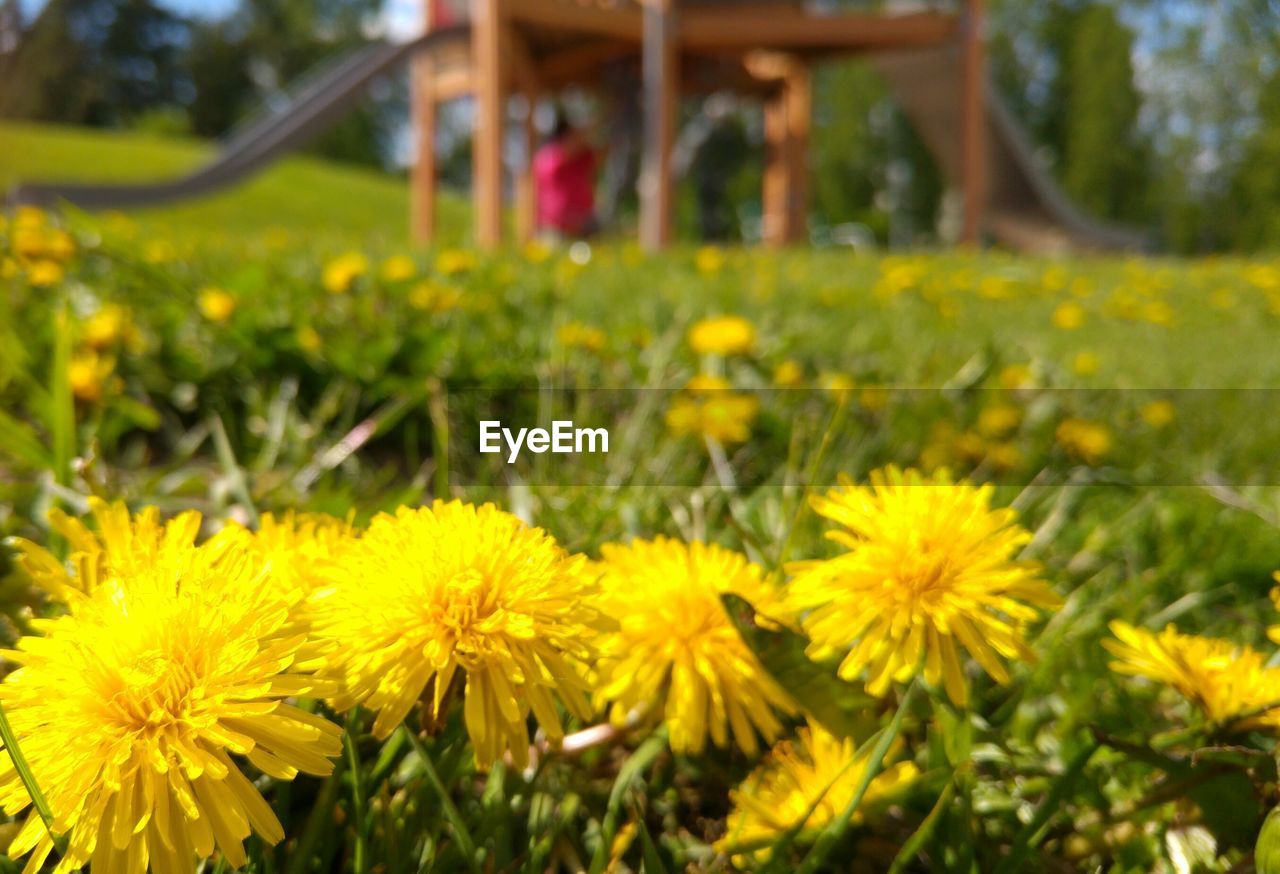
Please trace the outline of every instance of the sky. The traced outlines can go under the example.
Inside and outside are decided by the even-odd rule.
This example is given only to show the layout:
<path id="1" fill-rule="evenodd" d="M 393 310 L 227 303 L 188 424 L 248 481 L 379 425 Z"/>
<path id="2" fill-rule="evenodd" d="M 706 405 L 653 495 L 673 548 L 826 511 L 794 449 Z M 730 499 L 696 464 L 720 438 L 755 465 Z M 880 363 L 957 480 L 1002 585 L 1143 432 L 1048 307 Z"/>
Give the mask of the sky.
<path id="1" fill-rule="evenodd" d="M 380 32 L 392 38 L 406 38 L 415 33 L 421 20 L 420 5 L 421 0 L 385 0 Z M 215 18 L 225 15 L 236 7 L 237 0 L 158 0 L 159 4 L 184 16 Z M 25 16 L 32 16 L 45 5 L 46 0 L 18 0 Z"/>

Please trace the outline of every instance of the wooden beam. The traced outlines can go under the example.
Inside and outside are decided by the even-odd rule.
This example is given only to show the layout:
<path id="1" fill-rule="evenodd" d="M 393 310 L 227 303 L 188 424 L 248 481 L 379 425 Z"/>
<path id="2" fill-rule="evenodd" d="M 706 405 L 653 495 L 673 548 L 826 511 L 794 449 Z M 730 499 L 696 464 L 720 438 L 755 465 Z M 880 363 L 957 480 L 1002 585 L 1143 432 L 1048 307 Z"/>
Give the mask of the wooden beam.
<path id="1" fill-rule="evenodd" d="M 437 102 L 445 102 L 473 94 L 475 90 L 475 78 L 471 69 L 455 69 L 444 71 L 438 71 L 434 74 L 433 91 Z"/>
<path id="2" fill-rule="evenodd" d="M 526 41 L 521 33 L 507 20 L 503 25 L 505 32 L 504 37 L 510 59 L 508 64 L 509 86 L 511 91 L 524 93 L 541 92 L 543 88 L 541 72 L 538 67 Z"/>
<path id="3" fill-rule="evenodd" d="M 638 57 L 639 45 L 634 41 L 615 39 L 604 39 L 566 48 L 537 61 L 539 75 L 546 86 L 550 88 L 563 86 L 582 78 L 597 79 L 601 65 L 631 56 Z"/>
<path id="4" fill-rule="evenodd" d="M 681 45 L 690 49 L 766 49 L 799 51 L 836 50 L 862 51 L 944 44 L 954 38 L 957 24 L 955 15 L 931 12 L 891 15 L 867 13 L 811 14 L 804 7 L 770 4 L 735 5 L 728 7 L 715 5 L 682 7 L 679 35 Z"/>
<path id="5" fill-rule="evenodd" d="M 962 154 L 961 183 L 963 195 L 963 209 L 961 239 L 964 244 L 974 246 L 980 244 L 988 189 L 986 138 L 984 15 L 984 0 L 967 0 L 962 32 L 961 119 Z"/>
<path id="6" fill-rule="evenodd" d="M 506 37 L 508 33 L 504 19 L 506 0 L 472 0 L 472 56 L 474 67 L 476 106 L 473 140 L 473 192 L 474 235 L 476 246 L 492 249 L 501 243 L 502 229 L 502 185 L 503 179 L 502 142 L 507 93 L 509 53 Z"/>
<path id="7" fill-rule="evenodd" d="M 607 7 L 594 2 L 572 2 L 568 0 L 508 0 L 508 11 L 512 20 L 552 29 L 626 39 L 634 43 L 641 41 L 643 28 L 641 11 L 632 4 Z"/>
<path id="8" fill-rule="evenodd" d="M 644 38 L 642 52 L 644 134 L 640 183 L 640 244 L 651 252 L 663 248 L 672 241 L 674 201 L 671 159 L 677 120 L 680 81 L 676 13 L 673 0 L 649 0 L 644 8 Z"/>
<path id="9" fill-rule="evenodd" d="M 413 120 L 416 154 L 412 172 L 410 230 L 412 241 L 430 244 L 435 234 L 435 202 L 437 170 L 435 148 L 435 134 L 437 101 L 435 87 L 435 60 L 430 52 L 422 52 L 415 58 L 412 68 L 411 87 Z M 424 30 L 430 32 L 432 25 L 432 2 L 424 0 Z"/>

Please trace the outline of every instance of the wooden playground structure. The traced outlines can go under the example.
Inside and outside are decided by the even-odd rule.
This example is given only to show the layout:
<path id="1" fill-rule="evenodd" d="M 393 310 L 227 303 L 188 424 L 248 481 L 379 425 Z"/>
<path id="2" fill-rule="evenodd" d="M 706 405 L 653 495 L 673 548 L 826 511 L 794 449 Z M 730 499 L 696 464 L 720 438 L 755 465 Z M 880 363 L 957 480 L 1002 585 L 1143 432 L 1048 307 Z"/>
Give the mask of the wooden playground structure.
<path id="1" fill-rule="evenodd" d="M 959 187 L 963 195 L 962 241 L 976 244 L 982 234 L 988 187 L 983 29 L 984 0 L 955 0 L 954 8 L 910 11 L 821 11 L 794 0 L 471 0 L 465 18 L 452 14 L 441 0 L 425 0 L 425 30 L 468 24 L 471 37 L 434 52 L 422 52 L 413 60 L 412 83 L 417 154 L 412 178 L 414 238 L 428 242 L 433 236 L 437 170 L 433 136 L 440 103 L 470 94 L 475 99 L 475 123 L 472 159 L 475 242 L 489 248 L 503 241 L 504 145 L 508 98 L 521 94 L 530 105 L 570 87 L 594 89 L 606 64 L 633 64 L 638 70 L 643 129 L 639 186 L 641 244 L 652 251 L 671 243 L 674 206 L 672 160 L 680 100 L 684 94 L 732 91 L 763 102 L 767 154 L 762 195 L 762 231 L 765 242 L 780 246 L 806 239 L 813 66 L 834 57 L 894 50 L 955 47 L 959 75 L 936 82 L 936 90 L 951 91 L 958 107 Z M 513 170 L 516 237 L 522 242 L 535 234 L 531 160 Z M 530 110 L 523 124 L 524 155 L 532 156 L 537 135 Z"/>

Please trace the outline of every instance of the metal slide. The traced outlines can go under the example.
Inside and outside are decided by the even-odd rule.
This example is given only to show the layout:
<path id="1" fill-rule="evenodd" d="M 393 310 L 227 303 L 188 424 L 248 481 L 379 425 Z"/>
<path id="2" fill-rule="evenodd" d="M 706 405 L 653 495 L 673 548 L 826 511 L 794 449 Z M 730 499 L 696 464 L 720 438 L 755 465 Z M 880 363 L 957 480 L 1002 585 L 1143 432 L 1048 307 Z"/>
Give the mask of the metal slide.
<path id="1" fill-rule="evenodd" d="M 986 94 L 989 203 L 986 229 L 997 239 L 1015 249 L 1045 252 L 1073 250 L 1143 250 L 1151 247 L 1149 235 L 1133 229 L 1099 221 L 1087 215 L 1068 198 L 1036 156 L 1031 141 L 990 85 Z M 895 98 L 948 179 L 957 183 L 961 174 L 961 111 L 958 93 L 959 50 L 951 46 L 934 49 L 887 52 L 872 56 L 872 65 L 882 74 Z"/>
<path id="2" fill-rule="evenodd" d="M 10 202 L 49 206 L 65 201 L 86 210 L 150 206 L 212 193 L 234 184 L 260 170 L 282 154 L 300 146 L 330 126 L 357 103 L 370 83 L 406 61 L 412 54 L 470 38 L 467 24 L 438 29 L 406 43 L 377 42 L 359 48 L 318 69 L 230 132 L 214 158 L 184 177 L 155 183 L 109 184 L 59 183 L 25 183 L 15 186 L 9 193 Z"/>

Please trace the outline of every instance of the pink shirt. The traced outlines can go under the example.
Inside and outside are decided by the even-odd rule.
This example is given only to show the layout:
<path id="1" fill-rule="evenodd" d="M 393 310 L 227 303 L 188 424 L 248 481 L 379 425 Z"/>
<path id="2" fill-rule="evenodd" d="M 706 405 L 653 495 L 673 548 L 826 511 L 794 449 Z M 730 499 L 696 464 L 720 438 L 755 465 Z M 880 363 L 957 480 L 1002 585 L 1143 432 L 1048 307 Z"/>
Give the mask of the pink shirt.
<path id="1" fill-rule="evenodd" d="M 583 232 L 594 215 L 594 181 L 596 162 L 595 154 L 588 148 L 568 149 L 563 143 L 553 141 L 542 146 L 534 157 L 533 170 L 536 192 L 538 226 L 569 234 L 577 234 Z"/>

